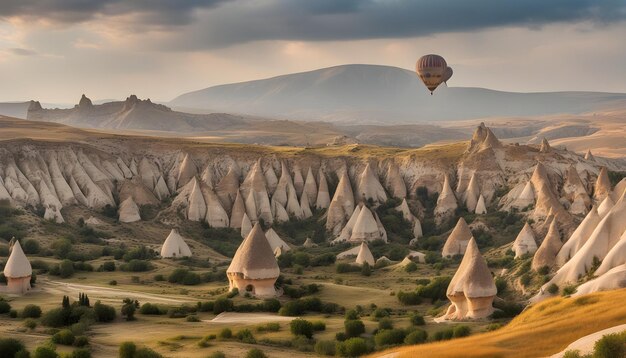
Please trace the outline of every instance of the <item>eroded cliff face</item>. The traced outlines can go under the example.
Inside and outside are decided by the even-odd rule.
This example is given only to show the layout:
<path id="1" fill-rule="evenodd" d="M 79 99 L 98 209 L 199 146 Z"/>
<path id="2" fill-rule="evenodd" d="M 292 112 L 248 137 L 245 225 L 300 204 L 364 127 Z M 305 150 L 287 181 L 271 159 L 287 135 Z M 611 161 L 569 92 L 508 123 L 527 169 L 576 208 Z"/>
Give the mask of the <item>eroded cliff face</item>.
<path id="1" fill-rule="evenodd" d="M 577 154 L 553 148 L 541 153 L 539 146 L 506 145 L 499 142 L 487 127 L 480 125 L 471 142 L 406 150 L 355 145 L 318 148 L 271 147 L 199 143 L 186 140 L 123 136 L 84 135 L 78 140 L 16 140 L 0 142 L 0 199 L 6 199 L 21 207 L 44 207 L 48 219 L 63 222 L 63 208 L 77 204 L 98 212 L 107 206 L 118 208 L 130 197 L 137 206 L 152 205 L 161 208 L 157 220 L 168 223 L 190 220 L 205 220 L 214 226 L 241 227 L 242 208 L 253 223 L 260 218 L 269 223 L 286 220 L 287 216 L 307 217 L 312 209 L 330 207 L 324 218 L 328 230 L 339 234 L 360 202 L 375 206 L 389 197 L 406 198 L 416 217 L 423 215 L 416 193 L 418 188 L 425 187 L 430 193 L 441 192 L 447 177 L 446 201 L 440 205 L 466 205 L 467 197 L 483 196 L 488 207 L 509 208 L 531 182 L 534 193 L 534 208 L 526 213 L 540 223 L 550 214 L 555 216 L 564 230 L 569 230 L 580 215 L 590 209 L 588 202 L 578 203 L 565 183 L 576 171 L 580 179 L 577 191 L 593 195 L 593 187 L 602 165 L 614 170 L 624 170 L 620 163 L 599 158 L 588 160 Z M 446 207 L 434 211 L 443 215 L 453 215 Z M 345 176 L 345 182 L 338 186 L 339 179 Z M 121 212 L 127 216 L 126 204 Z M 501 192 L 509 192 L 500 199 Z"/>

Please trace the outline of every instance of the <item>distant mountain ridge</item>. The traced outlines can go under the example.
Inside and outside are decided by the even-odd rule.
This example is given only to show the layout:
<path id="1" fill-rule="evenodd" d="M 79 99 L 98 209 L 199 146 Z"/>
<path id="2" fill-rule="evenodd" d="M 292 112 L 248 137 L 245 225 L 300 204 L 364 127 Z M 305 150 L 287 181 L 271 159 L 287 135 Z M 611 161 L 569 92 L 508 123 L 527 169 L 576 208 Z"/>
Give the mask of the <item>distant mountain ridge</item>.
<path id="1" fill-rule="evenodd" d="M 593 92 L 557 92 L 519 93 L 498 91 L 480 88 L 440 87 L 432 97 L 413 72 L 396 67 L 373 65 L 343 65 L 306 72 L 290 74 L 259 80 L 215 86 L 181 95 L 170 102 L 171 106 L 287 119 L 310 120 L 323 120 L 335 122 L 374 123 L 378 124 L 470 119 L 497 116 L 530 116 L 569 113 L 573 114 L 592 111 L 609 106 L 626 106 L 626 94 Z"/>
<path id="2" fill-rule="evenodd" d="M 60 123 L 78 127 L 115 129 L 168 131 L 175 132 L 192 132 L 205 130 L 228 129 L 239 128 L 247 123 L 240 117 L 222 113 L 204 114 L 193 114 L 174 111 L 165 105 L 152 103 L 149 99 L 143 101 L 133 94 L 124 101 L 117 101 L 94 105 L 90 99 L 83 94 L 79 103 L 74 108 L 64 109 L 44 109 L 39 102 L 31 101 L 27 114 L 27 120 L 43 121 Z"/>

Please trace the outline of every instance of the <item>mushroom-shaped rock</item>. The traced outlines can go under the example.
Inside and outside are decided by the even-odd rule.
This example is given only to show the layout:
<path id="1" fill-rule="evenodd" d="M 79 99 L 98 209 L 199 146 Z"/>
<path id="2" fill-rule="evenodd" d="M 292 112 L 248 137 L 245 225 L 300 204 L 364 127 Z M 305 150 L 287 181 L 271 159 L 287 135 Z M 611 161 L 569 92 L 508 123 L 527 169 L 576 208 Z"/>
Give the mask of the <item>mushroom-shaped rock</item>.
<path id="1" fill-rule="evenodd" d="M 360 211 L 359 215 L 355 223 L 350 237 L 350 241 L 354 242 L 367 241 L 372 241 L 376 240 L 381 239 L 381 233 L 375 218 L 371 211 L 365 206 L 363 206 Z"/>
<path id="2" fill-rule="evenodd" d="M 16 241 L 11 248 L 11 253 L 5 265 L 3 273 L 7 280 L 7 293 L 18 294 L 24 294 L 31 289 L 30 280 L 31 282 L 32 268 L 30 263 L 23 251 L 19 242 L 20 241 Z"/>
<path id="3" fill-rule="evenodd" d="M 440 195 L 439 195 L 434 213 L 436 217 L 437 222 L 442 222 L 446 218 L 453 214 L 458 207 L 457 200 L 452 189 L 451 190 L 447 173 L 444 177 L 444 181 Z"/>
<path id="4" fill-rule="evenodd" d="M 606 198 L 611 192 L 611 185 L 610 181 L 606 167 L 602 167 L 598 175 L 597 179 L 595 183 L 594 192 L 594 198 L 596 203 L 600 202 Z"/>
<path id="5" fill-rule="evenodd" d="M 319 183 L 317 196 L 315 201 L 317 209 L 327 209 L 330 204 L 330 199 L 328 186 L 326 178 L 324 174 L 320 168 L 318 178 L 318 183 Z"/>
<path id="6" fill-rule="evenodd" d="M 443 247 L 442 252 L 442 257 L 461 255 L 465 252 L 468 244 L 473 237 L 473 235 L 469 227 L 463 217 L 460 217 L 456 225 L 448 237 Z"/>
<path id="7" fill-rule="evenodd" d="M 480 215 L 483 214 L 487 213 L 487 209 L 486 207 L 485 200 L 482 194 L 480 195 L 479 196 L 478 201 L 475 209 L 475 213 Z"/>
<path id="8" fill-rule="evenodd" d="M 366 263 L 370 265 L 370 266 L 374 266 L 375 265 L 375 261 L 373 256 L 369 248 L 365 242 L 362 242 L 359 249 L 355 262 L 360 265 L 362 265 Z"/>
<path id="9" fill-rule="evenodd" d="M 130 196 L 120 204 L 119 209 L 119 221 L 126 223 L 135 222 L 141 220 L 140 214 L 139 212 L 139 208 L 136 204 L 131 196 Z"/>
<path id="10" fill-rule="evenodd" d="M 191 250 L 184 240 L 180 235 L 176 229 L 172 229 L 170 233 L 163 244 L 161 250 L 161 257 L 165 258 L 182 257 L 188 257 L 192 256 Z"/>
<path id="11" fill-rule="evenodd" d="M 241 295 L 247 293 L 259 297 L 273 297 L 277 295 L 274 285 L 280 273 L 280 271 L 273 251 L 258 222 L 238 248 L 227 270 L 227 275 L 229 282 L 229 291 L 237 288 Z"/>
<path id="12" fill-rule="evenodd" d="M 395 163 L 391 163 L 388 167 L 386 175 L 386 185 L 392 197 L 404 199 L 407 195 L 407 190 L 406 185 L 398 167 Z"/>
<path id="13" fill-rule="evenodd" d="M 368 163 L 359 177 L 358 182 L 358 191 L 357 195 L 361 200 L 365 201 L 372 200 L 375 202 L 384 202 L 388 199 L 384 189 L 379 180 L 377 176 L 372 168 L 370 163 Z"/>
<path id="14" fill-rule="evenodd" d="M 473 237 L 467 245 L 467 249 L 457 271 L 453 277 L 449 285 L 446 293 L 451 302 L 451 304 L 443 318 L 449 320 L 476 319 L 485 318 L 493 313 L 493 300 L 497 294 L 497 290 L 490 271 L 485 260 L 479 250 Z"/>
<path id="15" fill-rule="evenodd" d="M 274 253 L 277 248 L 280 248 L 283 253 L 290 250 L 290 248 L 286 242 L 277 234 L 273 228 L 269 228 L 265 233 L 265 235 L 271 248 Z"/>
<path id="16" fill-rule="evenodd" d="M 241 224 L 240 229 L 241 234 L 244 239 L 247 237 L 252 230 L 252 223 L 247 215 L 247 214 L 244 213 Z"/>
<path id="17" fill-rule="evenodd" d="M 556 262 L 559 267 L 563 266 L 568 261 L 582 248 L 589 238 L 601 220 L 596 207 L 593 207 L 565 243 L 557 255 Z"/>
<path id="18" fill-rule="evenodd" d="M 518 258 L 526 254 L 534 254 L 537 250 L 537 245 L 535 239 L 534 234 L 531 227 L 527 222 L 524 226 L 516 238 L 513 244 L 513 249 L 515 253 L 515 258 Z"/>
<path id="19" fill-rule="evenodd" d="M 546 236 L 534 255 L 531 266 L 534 270 L 538 270 L 543 267 L 547 267 L 552 268 L 555 264 L 557 255 L 562 246 L 561 235 L 556 220 L 553 220 Z"/>

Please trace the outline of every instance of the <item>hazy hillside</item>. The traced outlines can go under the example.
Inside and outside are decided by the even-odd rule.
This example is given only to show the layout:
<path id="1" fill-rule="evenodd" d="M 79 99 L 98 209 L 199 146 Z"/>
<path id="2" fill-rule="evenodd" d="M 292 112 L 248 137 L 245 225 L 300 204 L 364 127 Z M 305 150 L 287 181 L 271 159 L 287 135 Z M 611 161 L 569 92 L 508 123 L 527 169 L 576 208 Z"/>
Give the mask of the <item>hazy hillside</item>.
<path id="1" fill-rule="evenodd" d="M 27 112 L 30 102 L 5 102 L 0 104 L 0 115 L 2 115 L 16 118 L 25 119 L 27 114 Z"/>
<path id="2" fill-rule="evenodd" d="M 395 67 L 371 65 L 344 65 L 307 72 L 285 75 L 267 79 L 216 86 L 181 95 L 170 102 L 171 106 L 292 119 L 379 123 L 469 119 L 496 116 L 525 116 L 564 113 L 578 113 L 591 111 L 601 108 L 626 104 L 626 94 L 579 92 L 515 93 L 476 88 L 439 88 L 432 97 L 413 72 Z"/>

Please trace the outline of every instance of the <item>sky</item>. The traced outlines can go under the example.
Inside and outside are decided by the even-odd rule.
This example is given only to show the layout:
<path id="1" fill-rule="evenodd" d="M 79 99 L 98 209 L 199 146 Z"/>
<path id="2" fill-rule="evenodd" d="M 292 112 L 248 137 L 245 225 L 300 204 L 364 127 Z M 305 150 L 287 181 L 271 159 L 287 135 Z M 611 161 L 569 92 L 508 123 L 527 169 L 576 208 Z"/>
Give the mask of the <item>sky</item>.
<path id="1" fill-rule="evenodd" d="M 158 101 L 168 101 L 183 93 L 215 85 L 250 80 L 350 63 L 381 64 L 411 69 L 422 54 L 435 53 L 444 56 L 455 72 L 449 86 L 479 87 L 521 92 L 579 90 L 626 92 L 626 0 L 533 0 L 513 1 L 491 0 L 21 0 L 0 0 L 0 102 L 35 99 L 48 103 L 76 103 L 83 92 L 93 99 L 123 99 L 131 93 Z"/>

